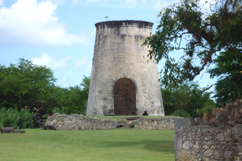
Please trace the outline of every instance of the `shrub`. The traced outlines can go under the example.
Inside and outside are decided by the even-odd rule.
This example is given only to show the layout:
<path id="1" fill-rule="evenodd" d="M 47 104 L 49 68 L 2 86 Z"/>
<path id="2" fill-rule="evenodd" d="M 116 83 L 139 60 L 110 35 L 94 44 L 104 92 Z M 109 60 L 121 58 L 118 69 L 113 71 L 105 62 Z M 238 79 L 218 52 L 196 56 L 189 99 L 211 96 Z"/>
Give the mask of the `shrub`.
<path id="1" fill-rule="evenodd" d="M 190 118 L 189 112 L 188 114 L 185 110 L 176 110 L 173 114 L 172 112 L 172 116 L 177 116 L 186 118 Z"/>
<path id="2" fill-rule="evenodd" d="M 133 122 L 130 124 L 130 128 L 134 128 L 134 126 L 135 126 Z"/>
<path id="3" fill-rule="evenodd" d="M 61 107 L 63 108 L 55 107 L 54 108 L 52 111 L 52 113 L 66 114 L 68 114 L 68 113 L 67 109 L 69 108 Z"/>
<path id="4" fill-rule="evenodd" d="M 196 111 L 198 116 L 201 117 L 203 117 L 203 114 L 206 113 L 212 113 L 213 108 L 216 108 L 213 106 L 206 106 L 200 109 L 196 109 L 198 110 Z"/>
<path id="5" fill-rule="evenodd" d="M 81 108 L 76 106 L 74 107 L 61 106 L 63 107 L 58 108 L 60 107 L 55 107 L 52 109 L 52 113 L 67 114 L 65 115 L 76 114 L 80 114 L 85 115 L 86 113 L 86 108 Z"/>
<path id="6" fill-rule="evenodd" d="M 29 109 L 21 109 L 19 112 L 16 107 L 14 110 L 13 108 L 5 109 L 7 108 L 3 107 L 0 110 L 0 128 L 5 127 L 14 127 L 16 129 L 21 129 L 30 128 L 30 122 L 32 117 L 32 113 L 30 113 Z"/>

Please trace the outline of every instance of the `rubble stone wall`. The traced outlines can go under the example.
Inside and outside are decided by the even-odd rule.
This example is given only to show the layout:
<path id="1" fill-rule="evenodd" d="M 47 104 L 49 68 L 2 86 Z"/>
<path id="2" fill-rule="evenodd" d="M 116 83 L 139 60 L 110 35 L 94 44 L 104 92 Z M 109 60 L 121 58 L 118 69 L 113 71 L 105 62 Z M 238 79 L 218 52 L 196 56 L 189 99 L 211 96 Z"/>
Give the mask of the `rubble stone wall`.
<path id="1" fill-rule="evenodd" d="M 242 102 L 241 100 L 229 105 L 224 109 L 214 109 L 212 114 L 205 114 L 203 119 L 175 119 L 175 125 L 174 129 L 175 133 L 175 143 L 174 147 L 176 152 L 176 161 L 238 161 L 242 161 L 242 114 Z"/>
<path id="2" fill-rule="evenodd" d="M 136 129 L 157 130 L 174 129 L 174 118 L 141 118 L 137 120 L 133 121 L 129 121 L 125 119 L 117 120 L 98 119 L 96 118 L 85 117 L 82 115 L 75 114 L 67 115 L 61 115 L 57 113 L 56 113 L 51 116 L 48 117 L 45 124 L 50 126 L 54 126 L 57 130 L 96 130 L 113 129 L 122 127 L 127 128 L 132 128 L 132 126 Z"/>
<path id="3" fill-rule="evenodd" d="M 133 122 L 134 124 L 134 128 L 137 129 L 154 130 L 173 130 L 174 128 L 174 118 L 140 118 L 140 119 Z"/>
<path id="4" fill-rule="evenodd" d="M 68 115 L 61 115 L 57 113 L 56 113 L 51 116 L 48 117 L 45 124 L 50 126 L 54 126 L 57 130 L 93 130 L 112 129 L 117 128 L 118 124 L 117 120 L 102 120 L 90 118 L 89 117 L 85 118 L 84 117 L 83 115 L 74 114 Z"/>

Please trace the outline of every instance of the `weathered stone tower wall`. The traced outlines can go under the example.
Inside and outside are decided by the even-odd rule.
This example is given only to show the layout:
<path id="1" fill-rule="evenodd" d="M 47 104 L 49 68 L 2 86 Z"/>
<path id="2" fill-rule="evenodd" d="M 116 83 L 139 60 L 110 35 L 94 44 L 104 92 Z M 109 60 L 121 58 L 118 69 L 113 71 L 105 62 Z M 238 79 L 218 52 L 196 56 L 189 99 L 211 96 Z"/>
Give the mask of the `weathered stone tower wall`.
<path id="1" fill-rule="evenodd" d="M 126 20 L 124 21 L 108 21 L 95 24 L 96 28 L 96 35 L 95 46 L 92 69 L 87 110 L 87 115 L 141 115 L 146 111 L 151 116 L 164 115 L 163 101 L 162 100 L 161 91 L 159 82 L 157 64 L 152 61 L 148 61 L 148 49 L 146 46 L 142 46 L 142 41 L 144 37 L 151 35 L 153 23 L 142 21 L 130 21 Z"/>

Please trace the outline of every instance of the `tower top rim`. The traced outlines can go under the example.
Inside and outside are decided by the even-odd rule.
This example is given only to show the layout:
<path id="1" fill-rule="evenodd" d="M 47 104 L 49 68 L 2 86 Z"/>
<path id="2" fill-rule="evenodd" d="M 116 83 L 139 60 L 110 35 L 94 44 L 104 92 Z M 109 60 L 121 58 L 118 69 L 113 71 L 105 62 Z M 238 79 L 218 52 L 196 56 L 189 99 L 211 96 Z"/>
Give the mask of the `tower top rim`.
<path id="1" fill-rule="evenodd" d="M 125 26 L 136 25 L 140 28 L 147 27 L 152 28 L 154 24 L 154 23 L 146 21 L 136 20 L 116 20 L 118 21 L 114 20 L 116 21 L 105 21 L 99 22 L 95 24 L 96 28 L 102 27 L 101 28 L 107 27 L 111 28 Z"/>

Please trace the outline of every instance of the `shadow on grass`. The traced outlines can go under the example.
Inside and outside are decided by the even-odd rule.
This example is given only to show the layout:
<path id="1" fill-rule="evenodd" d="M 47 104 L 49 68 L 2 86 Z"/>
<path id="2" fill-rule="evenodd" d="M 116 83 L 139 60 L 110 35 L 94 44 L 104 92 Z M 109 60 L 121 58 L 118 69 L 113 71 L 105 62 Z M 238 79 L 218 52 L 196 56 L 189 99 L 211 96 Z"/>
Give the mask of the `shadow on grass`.
<path id="1" fill-rule="evenodd" d="M 152 140 L 143 140 L 139 142 L 125 141 L 110 141 L 102 142 L 100 146 L 111 147 L 111 148 L 122 147 L 132 148 L 141 147 L 147 149 L 151 151 L 159 152 L 168 153 L 174 154 L 174 141 L 170 141 Z"/>

